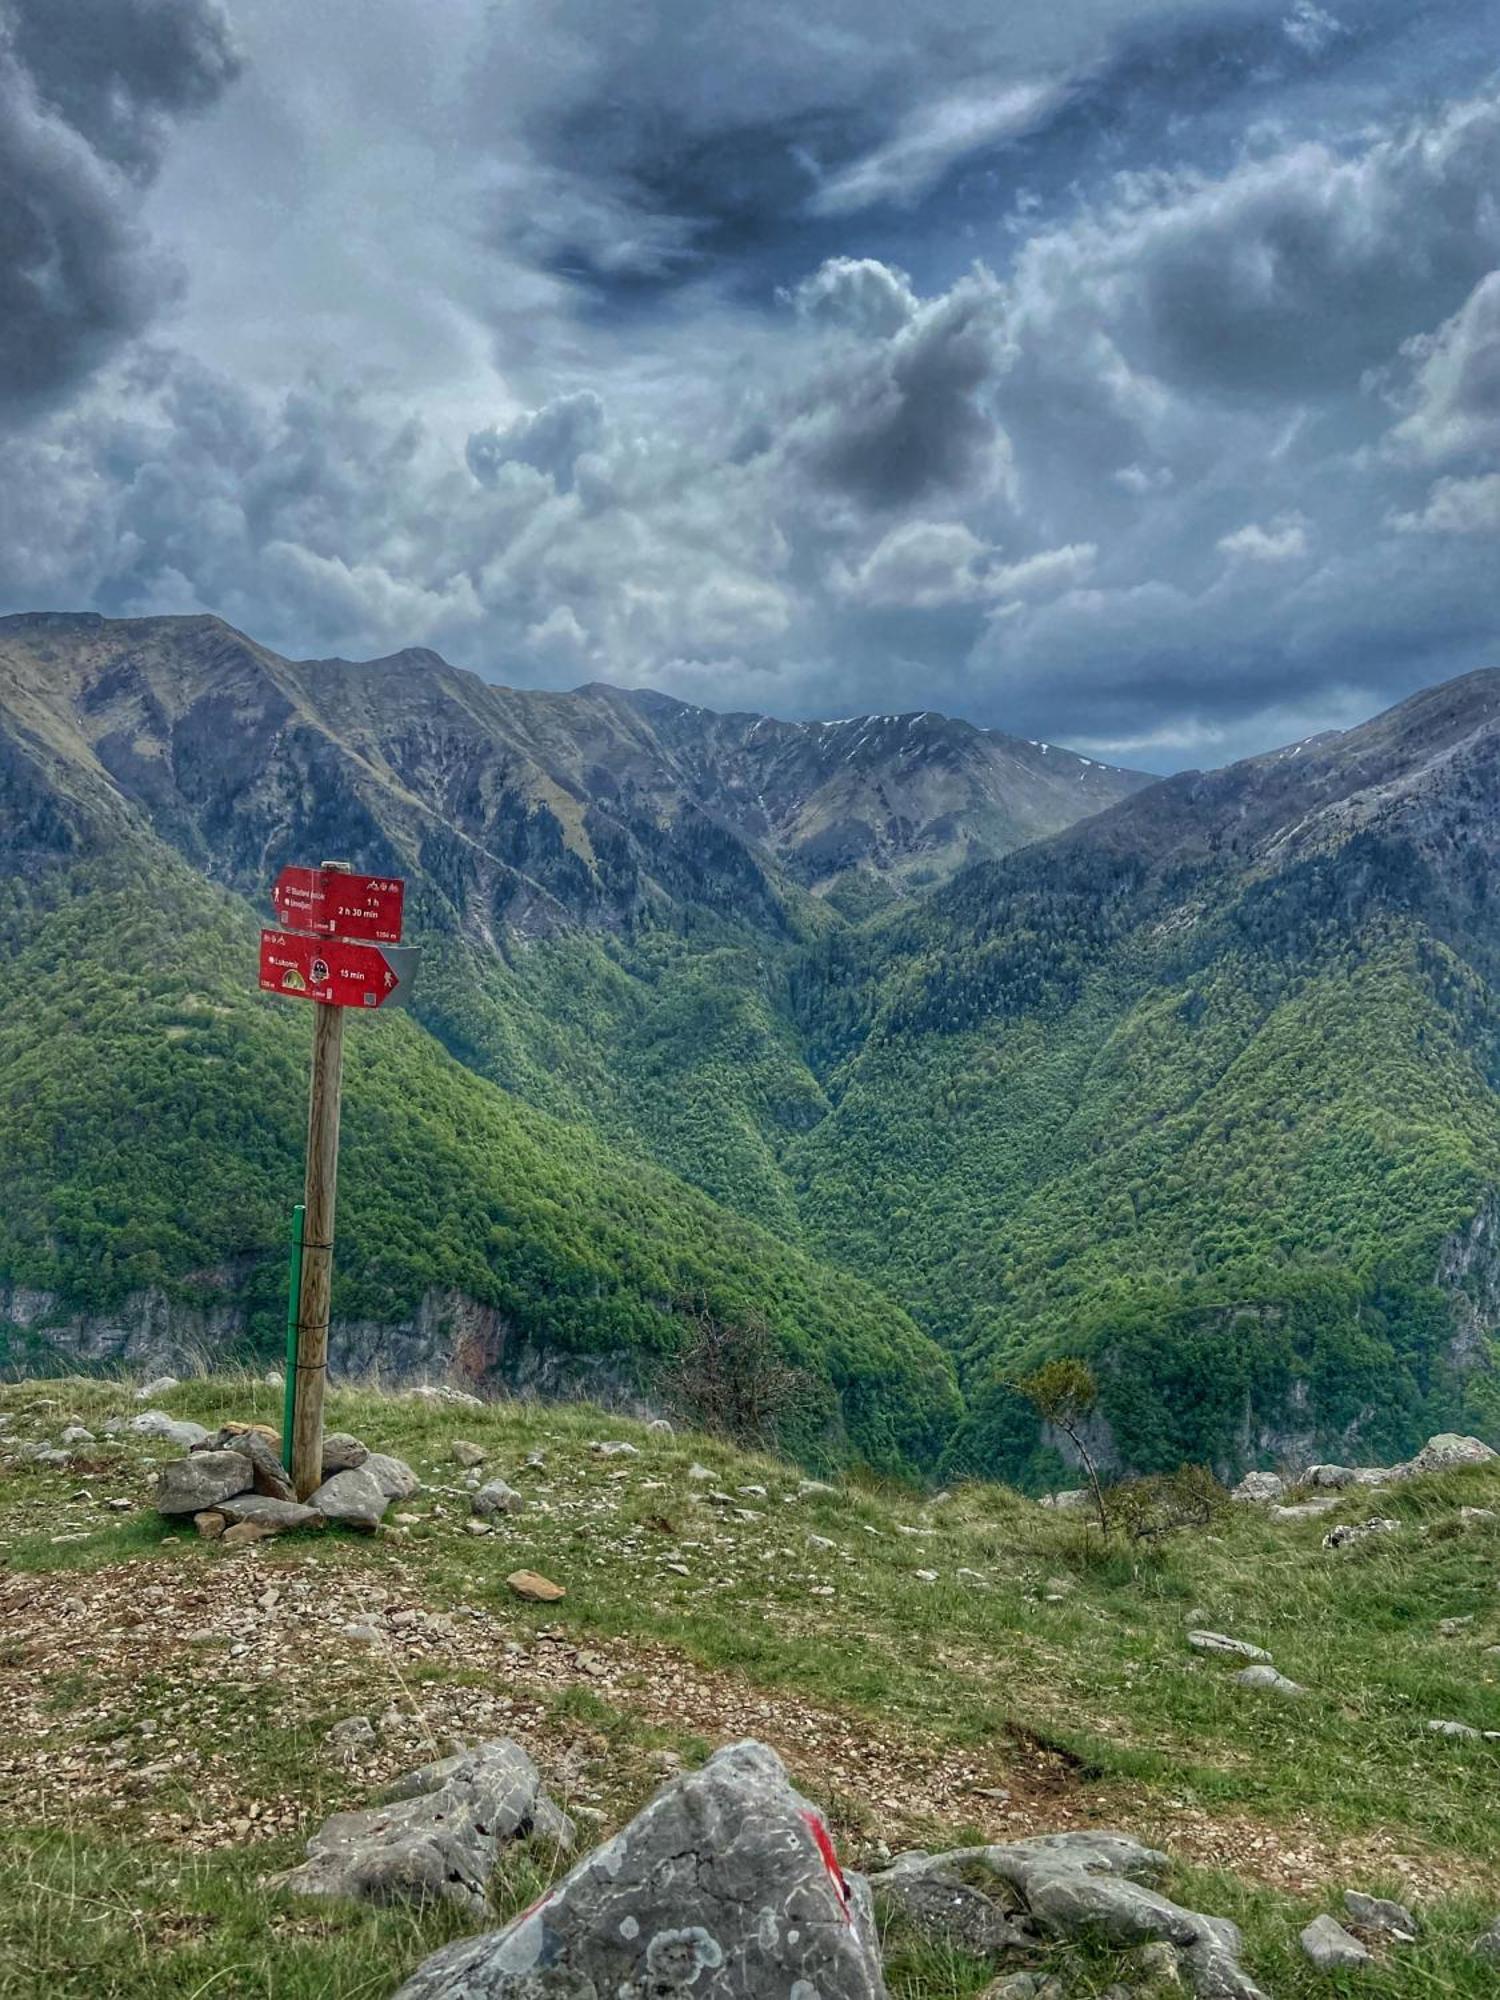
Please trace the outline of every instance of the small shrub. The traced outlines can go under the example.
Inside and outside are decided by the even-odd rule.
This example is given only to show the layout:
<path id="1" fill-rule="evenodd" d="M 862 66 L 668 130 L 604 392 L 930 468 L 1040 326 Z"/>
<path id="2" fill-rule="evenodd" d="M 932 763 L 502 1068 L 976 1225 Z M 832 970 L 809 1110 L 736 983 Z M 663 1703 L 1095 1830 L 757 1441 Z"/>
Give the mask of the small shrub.
<path id="1" fill-rule="evenodd" d="M 1172 1474 L 1155 1475 L 1121 1483 L 1110 1489 L 1109 1500 L 1112 1517 L 1130 1542 L 1139 1543 L 1158 1541 L 1186 1529 L 1206 1529 L 1223 1516 L 1229 1505 L 1228 1496 L 1209 1470 L 1199 1466 L 1184 1465 Z"/>
<path id="2" fill-rule="evenodd" d="M 669 1397 L 681 1415 L 699 1427 L 742 1446 L 775 1448 L 784 1423 L 807 1398 L 812 1385 L 804 1372 L 786 1362 L 776 1335 L 763 1317 L 752 1313 L 730 1323 L 701 1312 L 692 1315 L 688 1340 L 671 1371 L 667 1385 Z"/>
<path id="3" fill-rule="evenodd" d="M 1078 1357 L 1060 1357 L 1050 1361 L 1013 1385 L 1016 1392 L 1032 1403 L 1044 1421 L 1067 1436 L 1073 1444 L 1087 1475 L 1101 1534 L 1107 1537 L 1111 1526 L 1099 1475 L 1083 1430 L 1098 1401 L 1099 1387 L 1089 1363 Z"/>

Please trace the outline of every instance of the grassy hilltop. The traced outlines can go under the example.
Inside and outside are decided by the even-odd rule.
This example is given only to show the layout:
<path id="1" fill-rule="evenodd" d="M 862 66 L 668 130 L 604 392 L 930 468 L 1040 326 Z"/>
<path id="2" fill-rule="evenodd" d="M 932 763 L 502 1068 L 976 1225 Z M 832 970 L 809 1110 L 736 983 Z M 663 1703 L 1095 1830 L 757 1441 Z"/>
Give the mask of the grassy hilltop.
<path id="1" fill-rule="evenodd" d="M 1167 1847 L 1178 1865 L 1172 1893 L 1244 1924 L 1249 1969 L 1278 2000 L 1329 1994 L 1480 1996 L 1494 1976 L 1466 1947 L 1500 1908 L 1500 1745 L 1433 1734 L 1433 1719 L 1500 1728 L 1500 1520 L 1459 1510 L 1500 1506 L 1500 1471 L 1490 1466 L 1342 1496 L 1334 1514 L 1281 1523 L 1250 1507 L 1160 1544 L 1103 1546 L 1079 1519 L 978 1483 L 939 1498 L 866 1484 L 811 1488 L 796 1468 L 690 1434 L 662 1435 L 582 1407 L 442 1407 L 359 1392 L 335 1395 L 329 1420 L 409 1458 L 426 1484 L 375 1539 L 334 1533 L 225 1554 L 148 1511 L 154 1440 L 105 1433 L 106 1419 L 138 1410 L 128 1386 L 73 1378 L 4 1387 L 0 1483 L 0 1995 L 383 1996 L 457 1921 L 296 1904 L 259 1881 L 292 1861 L 320 1819 L 462 1737 L 517 1734 L 591 1840 L 623 1822 L 669 1766 L 742 1734 L 767 1738 L 829 1812 L 847 1858 L 1081 1825 L 1115 1825 Z M 1424 1936 L 1358 1976 L 1318 1974 L 1300 1957 L 1296 1931 L 1350 1887 L 1403 1896 L 1426 1917 Z M 994 1970 L 891 1933 L 892 1984 L 901 2000 L 969 2000 Z M 453 1442 L 471 1439 L 531 1503 L 489 1536 L 471 1537 Z M 1200 1623 L 1261 1644 L 1308 1695 L 1288 1702 L 1234 1684 L 1235 1662 L 1198 1657 L 1184 1635 Z M 177 1416 L 277 1419 L 278 1391 L 243 1377 L 189 1382 L 162 1399 Z M 509 1863 L 494 1886 L 498 1913 L 531 1901 L 556 1858 L 533 1851 Z M 1111 1954 L 1058 1954 L 1069 1997 L 1100 1995 L 1120 1971 Z M 14 1443 L 56 1438 L 74 1420 L 94 1433 L 63 1467 L 25 1464 Z M 1331 1522 L 1397 1517 L 1400 1530 L 1339 1552 L 1320 1546 Z M 554 1608 L 518 1603 L 502 1580 L 526 1565 L 568 1588 Z M 334 1723 L 357 1713 L 377 1722 L 377 1746 L 349 1760 L 325 1740 Z M 636 1444 L 634 1457 L 592 1451 L 607 1437 Z"/>

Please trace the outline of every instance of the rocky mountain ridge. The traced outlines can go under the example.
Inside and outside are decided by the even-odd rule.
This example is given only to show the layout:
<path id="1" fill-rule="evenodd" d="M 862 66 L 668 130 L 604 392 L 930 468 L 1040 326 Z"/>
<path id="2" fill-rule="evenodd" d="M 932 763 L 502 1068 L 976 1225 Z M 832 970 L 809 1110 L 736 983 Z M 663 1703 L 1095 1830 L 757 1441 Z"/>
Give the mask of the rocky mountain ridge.
<path id="1" fill-rule="evenodd" d="M 476 935 L 502 928 L 523 936 L 580 923 L 613 925 L 649 910 L 693 905 L 751 915 L 778 930 L 789 889 L 827 890 L 855 876 L 876 887 L 943 878 L 965 862 L 1056 831 L 1151 782 L 1146 776 L 931 714 L 800 724 L 697 708 L 654 693 L 594 684 L 568 694 L 501 688 L 417 648 L 372 662 L 286 661 L 211 617 L 113 621 L 51 614 L 0 619 L 0 763 L 12 845 L 51 847 L 136 816 L 216 880 L 256 892 L 282 860 L 333 849 L 355 851 L 366 866 L 421 874 L 458 906 Z"/>

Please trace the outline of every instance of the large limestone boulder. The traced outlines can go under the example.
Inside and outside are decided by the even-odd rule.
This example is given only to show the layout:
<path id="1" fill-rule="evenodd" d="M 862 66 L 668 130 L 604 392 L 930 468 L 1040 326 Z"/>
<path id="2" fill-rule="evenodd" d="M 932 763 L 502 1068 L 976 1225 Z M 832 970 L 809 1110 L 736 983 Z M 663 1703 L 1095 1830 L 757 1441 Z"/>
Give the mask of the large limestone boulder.
<path id="1" fill-rule="evenodd" d="M 196 1452 L 211 1450 L 233 1450 L 250 1459 L 253 1468 L 255 1492 L 269 1498 L 291 1502 L 296 1500 L 295 1489 L 283 1465 L 275 1435 L 264 1427 L 230 1423 L 200 1444 L 189 1447 Z"/>
<path id="2" fill-rule="evenodd" d="M 330 1521 L 369 1531 L 379 1526 L 391 1498 L 368 1459 L 360 1466 L 336 1473 L 309 1495 L 307 1504 Z"/>
<path id="3" fill-rule="evenodd" d="M 420 1480 L 412 1468 L 404 1461 L 390 1454 L 369 1451 L 358 1466 L 359 1470 L 375 1479 L 388 1500 L 404 1500 L 412 1497 L 420 1490 Z"/>
<path id="4" fill-rule="evenodd" d="M 1280 1500 L 1286 1491 L 1284 1479 L 1272 1472 L 1256 1470 L 1246 1474 L 1231 1492 L 1231 1499 L 1238 1502 L 1251 1503 Z"/>
<path id="5" fill-rule="evenodd" d="M 221 1502 L 252 1489 L 254 1470 L 249 1458 L 235 1450 L 205 1450 L 164 1463 L 158 1470 L 155 1504 L 158 1512 L 166 1516 L 186 1515 L 217 1507 Z"/>
<path id="6" fill-rule="evenodd" d="M 1491 1447 L 1475 1437 L 1449 1433 L 1434 1435 L 1414 1457 L 1395 1469 L 1395 1477 L 1408 1478 L 1427 1473 L 1486 1463 L 1498 1456 Z"/>
<path id="7" fill-rule="evenodd" d="M 368 1460 L 370 1454 L 363 1442 L 351 1434 L 342 1432 L 325 1433 L 323 1444 L 321 1472 L 325 1481 L 338 1472 L 357 1468 Z"/>
<path id="8" fill-rule="evenodd" d="M 490 1913 L 486 1890 L 502 1847 L 525 1833 L 541 1832 L 565 1846 L 571 1843 L 572 1825 L 547 1796 L 534 1763 L 521 1747 L 502 1739 L 421 1768 L 399 1783 L 390 1802 L 377 1808 L 334 1814 L 308 1842 L 308 1860 L 278 1880 L 296 1894 L 357 1900 L 378 1904 L 455 1902 L 477 1920 Z"/>
<path id="9" fill-rule="evenodd" d="M 222 1502 L 217 1510 L 229 1524 L 255 1521 L 278 1533 L 303 1528 L 321 1528 L 326 1525 L 325 1518 L 319 1511 L 311 1506 L 269 1495 L 254 1492 L 233 1497 Z"/>
<path id="10" fill-rule="evenodd" d="M 539 1905 L 503 1930 L 450 1946 L 425 1962 L 401 1989 L 397 2000 L 590 2000 L 682 1990 L 701 2000 L 885 2000 L 883 1975 L 865 1884 L 841 1874 L 820 1815 L 792 1787 L 777 1756 L 762 1744 L 745 1742 L 720 1750 L 701 1770 L 675 1778 L 630 1825 L 572 1870 Z"/>
<path id="11" fill-rule="evenodd" d="M 1014 1842 L 954 1851 L 944 1856 L 904 1856 L 888 1871 L 872 1879 L 871 1887 L 881 1897 L 893 1898 L 905 1882 L 941 1866 L 951 1875 L 960 1869 L 971 1883 L 988 1871 L 1006 1898 L 1007 1921 L 1023 1939 L 1029 1925 L 1058 1938 L 1095 1938 L 1121 1948 L 1159 1943 L 1169 1948 L 1178 1977 L 1201 2000 L 1265 2000 L 1239 1962 L 1243 1941 L 1234 1923 L 1178 1905 L 1156 1887 L 1167 1866 L 1167 1857 L 1122 1834 L 1091 1830 L 1029 1837 Z"/>

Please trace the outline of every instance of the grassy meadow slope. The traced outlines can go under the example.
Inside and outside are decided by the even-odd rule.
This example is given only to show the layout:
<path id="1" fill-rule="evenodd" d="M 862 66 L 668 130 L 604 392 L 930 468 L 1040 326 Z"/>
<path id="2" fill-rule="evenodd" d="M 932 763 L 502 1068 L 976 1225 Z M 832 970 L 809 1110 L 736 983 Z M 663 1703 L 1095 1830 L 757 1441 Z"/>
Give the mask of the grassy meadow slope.
<path id="1" fill-rule="evenodd" d="M 153 1442 L 104 1429 L 139 1409 L 128 1384 L 72 1379 L 0 1387 L 0 1732 L 0 1994 L 373 2000 L 456 1927 L 455 1918 L 299 1905 L 263 1885 L 323 1818 L 460 1738 L 517 1733 L 592 1841 L 648 1798 L 668 1758 L 697 1762 L 716 1743 L 752 1733 L 773 1743 L 830 1816 L 845 1856 L 869 1868 L 890 1851 L 1090 1825 L 1118 1825 L 1173 1854 L 1172 1893 L 1244 1924 L 1248 1968 L 1277 2000 L 1347 1993 L 1480 2000 L 1494 1974 L 1468 1947 L 1500 1905 L 1495 1743 L 1433 1734 L 1431 1720 L 1500 1729 L 1499 1523 L 1500 1477 L 1493 1465 L 1340 1496 L 1334 1515 L 1280 1523 L 1253 1506 L 1160 1544 L 1104 1547 L 1077 1519 L 978 1483 L 939 1499 L 869 1482 L 812 1490 L 791 1466 L 691 1434 L 664 1436 L 582 1406 L 452 1408 L 346 1390 L 334 1396 L 329 1420 L 407 1456 L 428 1486 L 374 1538 L 334 1532 L 225 1553 L 148 1512 Z M 1356 1976 L 1316 1973 L 1299 1954 L 1296 1931 L 1348 1888 L 1397 1895 L 1418 1907 L 1424 1933 Z M 994 1968 L 926 1945 L 889 1923 L 887 1945 L 895 2000 L 972 2000 Z M 468 1535 L 454 1440 L 472 1440 L 529 1501 L 486 1538 Z M 1308 1693 L 1293 1702 L 1237 1686 L 1229 1662 L 1188 1649 L 1195 1624 L 1261 1644 Z M 165 1396 L 174 1415 L 277 1421 L 278 1393 L 253 1379 L 205 1378 Z M 1093 2000 L 1126 1971 L 1116 1954 L 1057 1951 L 1069 2000 Z M 494 1883 L 497 1914 L 533 1901 L 557 1858 L 517 1853 Z M 64 1467 L 33 1466 L 18 1451 L 78 1420 L 95 1434 Z M 1400 1528 L 1338 1552 L 1320 1546 L 1327 1525 L 1380 1512 Z M 502 1578 L 527 1565 L 567 1586 L 557 1606 L 519 1604 Z M 376 1720 L 376 1744 L 348 1758 L 326 1741 L 331 1726 L 354 1713 Z M 638 1457 L 602 1457 L 597 1439 L 633 1442 Z"/>

